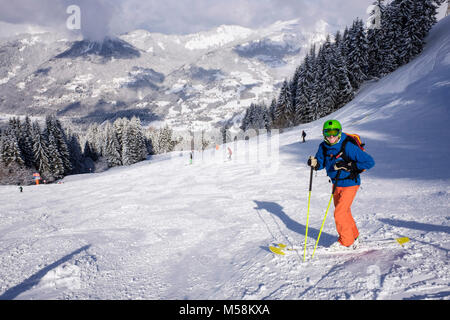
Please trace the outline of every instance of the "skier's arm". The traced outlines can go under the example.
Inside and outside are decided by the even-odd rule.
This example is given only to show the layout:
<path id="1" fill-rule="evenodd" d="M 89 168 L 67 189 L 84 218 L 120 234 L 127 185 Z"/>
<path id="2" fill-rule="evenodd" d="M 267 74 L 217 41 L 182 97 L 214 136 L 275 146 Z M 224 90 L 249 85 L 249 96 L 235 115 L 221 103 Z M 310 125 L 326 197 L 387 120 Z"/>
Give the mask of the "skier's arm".
<path id="1" fill-rule="evenodd" d="M 317 160 L 317 166 L 316 170 L 320 170 L 323 169 L 325 164 L 324 163 L 323 151 L 322 147 L 323 148 L 322 144 L 320 144 L 317 152 L 315 156 L 315 157 Z"/>
<path id="2" fill-rule="evenodd" d="M 349 147 L 348 152 L 350 160 L 351 159 L 354 161 L 358 170 L 367 170 L 372 168 L 375 164 L 375 162 L 373 158 L 368 153 L 363 151 L 358 147 L 355 145 L 349 143 L 347 146 Z"/>

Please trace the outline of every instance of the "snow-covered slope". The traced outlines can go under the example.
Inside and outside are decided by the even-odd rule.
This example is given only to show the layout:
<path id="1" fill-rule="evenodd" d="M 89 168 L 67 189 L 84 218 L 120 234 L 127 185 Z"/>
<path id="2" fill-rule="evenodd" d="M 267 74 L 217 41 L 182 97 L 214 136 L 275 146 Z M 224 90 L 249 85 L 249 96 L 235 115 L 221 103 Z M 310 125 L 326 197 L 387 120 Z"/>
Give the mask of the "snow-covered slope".
<path id="1" fill-rule="evenodd" d="M 315 32 L 303 30 L 297 19 L 276 23 L 263 29 L 250 29 L 237 26 L 221 26 L 211 30 L 188 35 L 166 35 L 140 30 L 133 31 L 116 38 L 106 38 L 102 43 L 85 40 L 71 41 L 60 35 L 48 33 L 20 35 L 0 43 L 0 112 L 7 114 L 19 114 L 40 115 L 55 113 L 60 117 L 76 119 L 83 123 L 98 122 L 124 115 L 137 115 L 146 123 L 155 120 L 161 120 L 175 127 L 208 127 L 229 119 L 237 113 L 241 113 L 253 102 L 261 100 L 270 101 L 278 91 L 281 82 L 292 75 L 311 43 L 324 39 L 327 33 L 333 32 L 335 28 L 322 21 Z M 157 81 L 152 77 L 158 74 Z"/>
<path id="2" fill-rule="evenodd" d="M 116 168 L 103 173 L 68 177 L 60 184 L 25 187 L 23 194 L 11 186 L 0 187 L 0 196 L 3 200 L 0 211 L 0 298 L 7 299 L 383 299 L 449 299 L 450 170 L 448 165 L 449 145 L 446 139 L 449 133 L 450 69 L 450 18 L 445 18 L 431 31 L 424 54 L 379 82 L 367 84 L 353 102 L 331 116 L 342 121 L 345 131 L 359 133 L 367 143 L 367 150 L 375 159 L 377 166 L 363 174 L 363 182 L 352 208 L 363 242 L 405 236 L 412 240 L 405 248 L 378 249 L 333 256 L 317 254 L 313 261 L 302 262 L 302 253 L 282 257 L 273 255 L 268 249 L 269 244 L 280 242 L 302 246 L 304 241 L 309 172 L 306 162 L 309 155 L 314 154 L 321 139 L 322 119 L 275 136 L 270 139 L 271 153 L 266 153 L 266 138 L 244 140 L 230 145 L 234 152 L 232 161 L 223 161 L 225 146 L 195 155 L 194 164 L 190 166 L 187 153 L 176 152 L 128 167 Z M 330 183 L 321 170 L 313 178 L 308 246 L 310 256 L 330 195 Z M 321 238 L 320 246 L 329 246 L 337 239 L 333 218 L 330 213 Z M 300 143 L 300 130 L 308 132 L 307 143 Z"/>

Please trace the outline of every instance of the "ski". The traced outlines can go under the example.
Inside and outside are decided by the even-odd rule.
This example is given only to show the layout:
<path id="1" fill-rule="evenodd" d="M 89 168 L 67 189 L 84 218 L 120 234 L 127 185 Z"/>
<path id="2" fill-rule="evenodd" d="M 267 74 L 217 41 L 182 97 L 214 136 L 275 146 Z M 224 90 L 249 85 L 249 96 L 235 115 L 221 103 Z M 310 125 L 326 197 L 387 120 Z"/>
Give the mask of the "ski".
<path id="1" fill-rule="evenodd" d="M 407 237 L 400 237 L 398 238 L 386 239 L 367 241 L 361 242 L 357 247 L 353 248 L 345 248 L 345 247 L 341 250 L 331 250 L 327 247 L 321 247 L 317 248 L 317 253 L 321 254 L 329 254 L 333 255 L 357 253 L 385 248 L 394 247 L 405 247 L 403 246 L 411 240 Z M 282 243 L 277 243 L 279 244 L 269 246 L 269 250 L 274 254 L 283 256 L 294 252 L 303 250 L 303 248 L 299 246 L 289 246 Z"/>
<path id="2" fill-rule="evenodd" d="M 327 247 L 317 248 L 317 254 L 322 256 L 331 255 L 337 255 L 356 254 L 374 250 L 391 249 L 405 247 L 403 246 L 411 240 L 407 237 L 402 237 L 400 238 L 385 239 L 377 240 L 373 240 L 361 241 L 357 247 L 349 248 L 343 247 L 342 250 L 333 250 Z"/>
<path id="3" fill-rule="evenodd" d="M 286 255 L 287 253 L 291 253 L 294 251 L 298 251 L 299 249 L 300 248 L 291 247 L 287 247 L 289 246 L 282 243 L 277 243 L 279 244 L 269 246 L 269 250 L 274 253 L 278 255 Z"/>

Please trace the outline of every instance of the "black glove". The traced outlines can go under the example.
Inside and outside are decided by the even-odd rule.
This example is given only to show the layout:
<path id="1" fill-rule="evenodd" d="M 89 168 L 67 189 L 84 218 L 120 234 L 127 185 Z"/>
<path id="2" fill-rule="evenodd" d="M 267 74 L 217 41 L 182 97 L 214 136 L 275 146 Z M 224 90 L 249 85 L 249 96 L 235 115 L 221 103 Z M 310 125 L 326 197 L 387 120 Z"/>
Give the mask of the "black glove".
<path id="1" fill-rule="evenodd" d="M 340 162 L 335 163 L 334 168 L 335 170 L 339 170 L 352 171 L 357 172 L 358 170 L 356 163 L 351 161 L 347 163 L 348 162 L 342 161 L 338 161 Z"/>
<path id="2" fill-rule="evenodd" d="M 310 156 L 310 158 L 308 160 L 307 164 L 315 170 L 317 171 L 317 170 L 319 166 L 318 162 L 316 158 L 312 156 Z"/>

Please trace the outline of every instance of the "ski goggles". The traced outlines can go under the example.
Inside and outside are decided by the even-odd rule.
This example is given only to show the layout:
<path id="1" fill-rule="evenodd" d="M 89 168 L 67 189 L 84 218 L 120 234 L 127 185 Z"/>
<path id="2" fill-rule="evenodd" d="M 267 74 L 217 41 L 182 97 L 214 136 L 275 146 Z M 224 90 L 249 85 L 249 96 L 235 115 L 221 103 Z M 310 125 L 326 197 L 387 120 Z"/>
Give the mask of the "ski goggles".
<path id="1" fill-rule="evenodd" d="M 326 137 L 334 136 L 338 136 L 341 132 L 341 130 L 337 129 L 324 129 L 323 131 L 323 135 Z"/>

